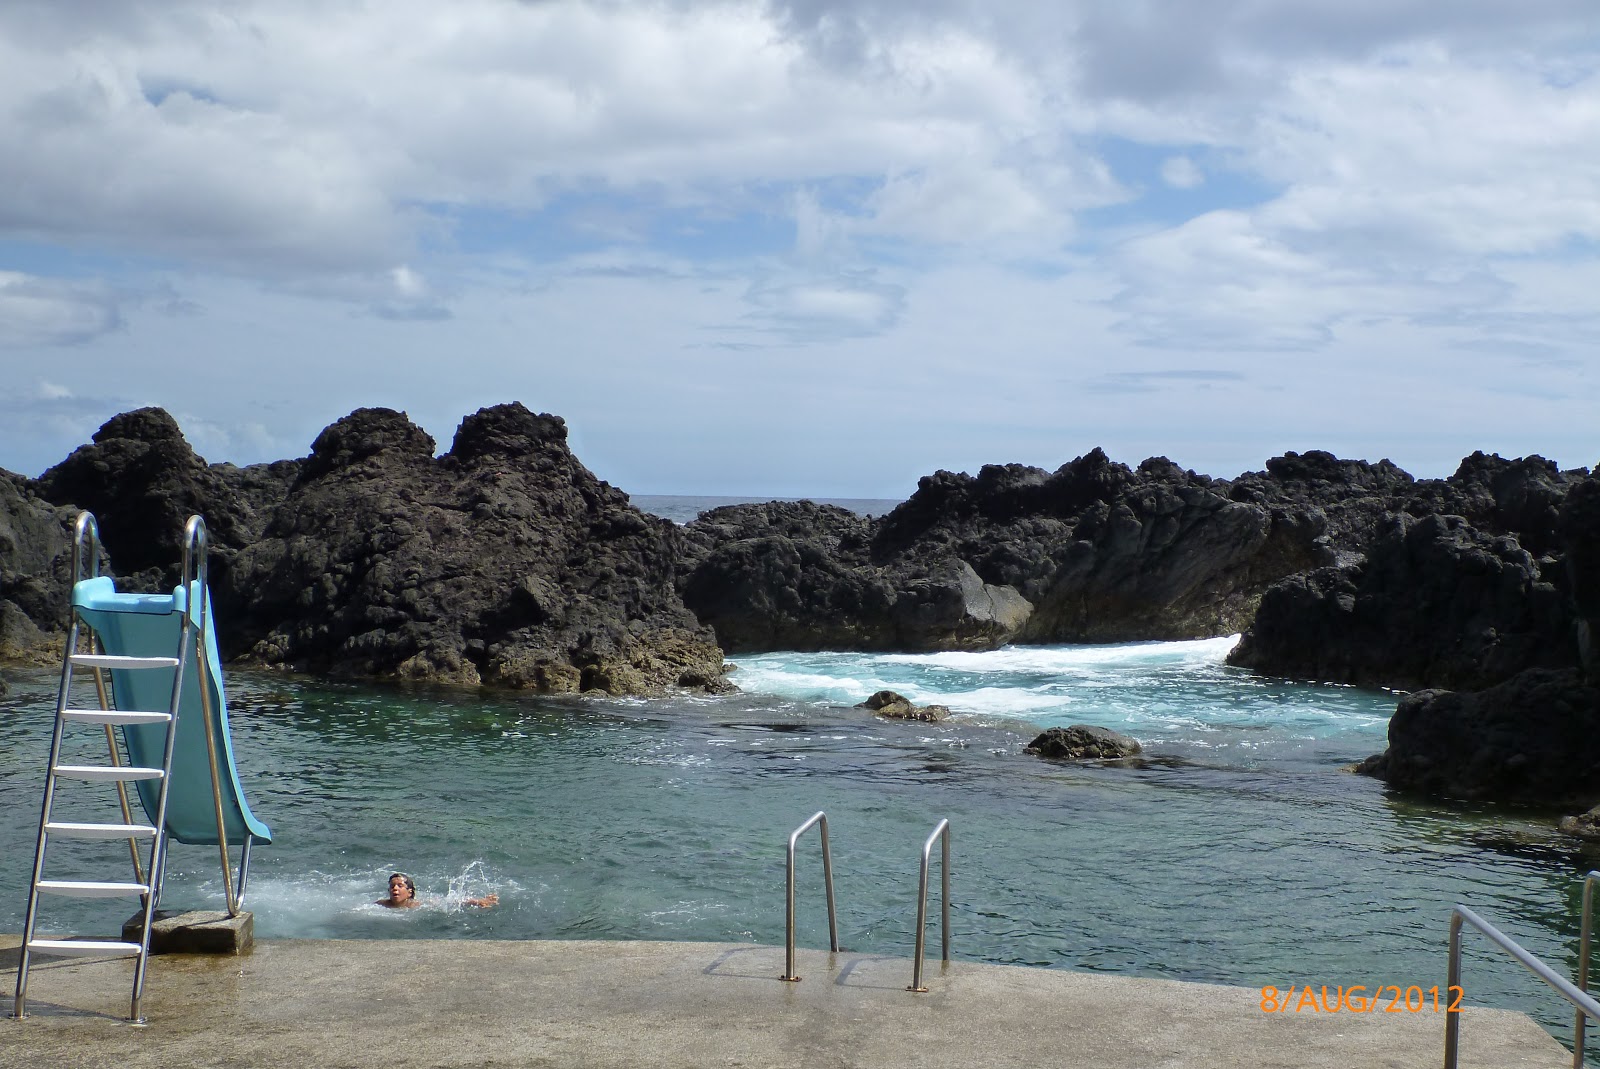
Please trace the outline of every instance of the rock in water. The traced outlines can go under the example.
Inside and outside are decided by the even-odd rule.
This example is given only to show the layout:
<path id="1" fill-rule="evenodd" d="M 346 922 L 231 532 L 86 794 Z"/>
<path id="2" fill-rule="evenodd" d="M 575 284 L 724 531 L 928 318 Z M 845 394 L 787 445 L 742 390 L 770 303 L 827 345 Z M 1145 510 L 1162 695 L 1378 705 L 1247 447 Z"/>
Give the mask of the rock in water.
<path id="1" fill-rule="evenodd" d="M 1558 671 L 1531 669 L 1497 686 L 1473 693 L 1426 690 L 1404 696 L 1390 722 L 1388 750 L 1380 758 L 1364 763 L 1361 770 L 1380 777 L 1393 787 L 1437 796 L 1562 805 L 1575 803 L 1587 805 L 1600 797 L 1600 690 L 1584 681 L 1576 668 Z"/>
<path id="2" fill-rule="evenodd" d="M 1099 760 L 1123 758 L 1140 754 L 1143 750 L 1137 740 L 1105 728 L 1085 725 L 1073 725 L 1066 728 L 1049 728 L 1029 743 L 1023 752 L 1060 760 Z"/>
<path id="3" fill-rule="evenodd" d="M 948 707 L 936 704 L 920 707 L 896 692 L 882 689 L 855 707 L 872 710 L 878 715 L 886 718 L 925 722 L 937 722 L 945 719 L 951 714 Z"/>
<path id="4" fill-rule="evenodd" d="M 1600 842 L 1600 805 L 1581 814 L 1565 816 L 1558 821 L 1558 829 L 1566 834 L 1591 842 Z"/>
<path id="5" fill-rule="evenodd" d="M 449 453 L 435 459 L 433 439 L 398 411 L 362 408 L 324 430 L 261 539 L 237 555 L 223 596 L 228 645 L 259 662 L 339 675 L 509 686 L 551 693 L 650 694 L 675 685 L 725 691 L 721 649 L 681 602 L 674 583 L 681 536 L 674 524 L 639 513 L 622 492 L 595 478 L 567 449 L 565 421 L 512 404 L 483 409 L 462 422 Z"/>

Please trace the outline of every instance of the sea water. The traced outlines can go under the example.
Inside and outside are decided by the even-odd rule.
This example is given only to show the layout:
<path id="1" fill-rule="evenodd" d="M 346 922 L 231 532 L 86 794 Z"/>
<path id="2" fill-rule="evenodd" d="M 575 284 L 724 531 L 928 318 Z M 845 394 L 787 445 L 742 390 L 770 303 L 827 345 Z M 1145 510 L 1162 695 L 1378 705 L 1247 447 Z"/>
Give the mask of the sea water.
<path id="1" fill-rule="evenodd" d="M 788 834 L 816 810 L 828 812 L 843 946 L 864 953 L 911 956 L 921 844 L 941 818 L 952 822 L 953 955 L 967 960 L 1259 986 L 1444 985 L 1450 907 L 1465 902 L 1567 975 L 1575 972 L 1581 875 L 1598 860 L 1555 832 L 1550 812 L 1412 801 L 1345 767 L 1383 747 L 1393 694 L 1265 679 L 1224 663 L 1231 639 L 1210 641 L 911 655 L 819 653 L 735 657 L 738 695 L 637 700 L 568 699 L 455 690 L 401 690 L 232 670 L 227 678 L 235 755 L 250 803 L 276 839 L 255 851 L 248 898 L 259 938 L 568 938 L 704 940 L 781 944 L 784 938 L 784 856 Z M 19 670 L 0 704 L 0 931 L 21 931 L 54 701 L 55 672 Z M 1468 932 L 1465 977 L 1468 1002 L 1528 1010 L 1556 1034 L 1571 1032 L 1565 1005 L 1507 957 Z M 1022 752 L 1042 727 L 1073 722 L 1106 726 L 1141 740 L 1144 759 L 1120 765 L 1054 763 Z M 216 848 L 173 846 L 163 907 L 221 908 L 223 894 Z M 827 930 L 815 833 L 799 844 L 799 945 L 825 949 Z M 883 687 L 956 711 L 941 724 L 885 721 L 854 705 Z M 48 934 L 109 934 L 107 903 L 53 899 L 41 918 Z M 50 858 L 57 877 L 120 878 L 127 850 L 93 859 L 66 842 Z M 428 908 L 396 912 L 374 905 L 391 870 L 412 873 Z M 463 907 L 465 897 L 495 890 L 501 903 L 489 911 Z"/>

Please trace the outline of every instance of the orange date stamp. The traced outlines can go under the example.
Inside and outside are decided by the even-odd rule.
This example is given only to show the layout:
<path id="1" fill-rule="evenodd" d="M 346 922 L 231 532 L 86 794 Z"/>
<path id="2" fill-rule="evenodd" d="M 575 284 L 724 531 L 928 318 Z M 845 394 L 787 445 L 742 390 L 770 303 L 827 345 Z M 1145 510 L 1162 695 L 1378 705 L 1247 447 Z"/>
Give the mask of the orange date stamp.
<path id="1" fill-rule="evenodd" d="M 1416 985 L 1379 984 L 1369 989 L 1366 985 L 1291 985 L 1286 989 L 1270 986 L 1261 987 L 1260 1009 L 1267 1013 L 1384 1013 L 1461 1012 L 1464 989 L 1456 984 L 1443 989 L 1437 985 L 1426 988 Z"/>

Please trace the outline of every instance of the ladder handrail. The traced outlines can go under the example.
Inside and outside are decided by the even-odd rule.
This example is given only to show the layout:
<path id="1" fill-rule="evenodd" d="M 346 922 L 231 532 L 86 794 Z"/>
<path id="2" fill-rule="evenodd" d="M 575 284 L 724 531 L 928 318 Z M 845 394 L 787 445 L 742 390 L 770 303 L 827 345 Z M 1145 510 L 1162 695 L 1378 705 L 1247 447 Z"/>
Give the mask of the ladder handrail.
<path id="1" fill-rule="evenodd" d="M 97 521 L 91 512 L 83 511 L 78 516 L 74 525 L 69 589 L 82 579 L 97 577 L 99 560 L 99 538 Z M 82 573 L 86 535 L 89 552 L 87 553 L 89 573 L 86 577 Z M 69 593 L 69 614 L 71 606 Z"/>
<path id="2" fill-rule="evenodd" d="M 795 962 L 796 950 L 795 866 L 796 844 L 801 835 L 815 825 L 819 825 L 830 934 L 830 950 L 836 954 L 839 950 L 836 919 L 835 902 L 827 819 L 824 811 L 818 811 L 790 835 L 787 848 L 786 953 L 785 973 L 779 979 L 797 983 L 801 978 L 796 972 Z"/>
<path id="3" fill-rule="evenodd" d="M 1592 925 L 1593 891 L 1596 881 L 1600 881 L 1600 871 L 1591 870 L 1585 875 L 1582 899 L 1582 918 L 1577 983 L 1578 989 L 1587 994 L 1589 987 L 1589 973 Z M 1575 1046 L 1574 1059 L 1574 1069 L 1582 1069 L 1584 1056 L 1586 1022 L 1587 1016 L 1580 1008 L 1575 1012 L 1574 1035 Z"/>
<path id="4" fill-rule="evenodd" d="M 1470 924 L 1553 988 L 1575 1006 L 1579 1015 L 1600 1019 L 1600 1003 L 1467 907 L 1458 903 L 1453 909 L 1450 926 L 1447 984 L 1452 989 L 1461 989 L 1460 962 L 1461 934 L 1463 922 Z M 1446 1013 L 1445 1069 L 1457 1069 L 1460 1025 L 1460 1012 Z M 1583 1067 L 1581 1038 L 1575 1053 L 1574 1069 Z M 1580 954 L 1588 950 L 1586 944 Z"/>
<path id="5" fill-rule="evenodd" d="M 248 861 L 248 853 L 243 860 L 238 890 L 236 895 L 230 859 L 221 789 L 221 776 L 208 682 L 209 672 L 206 625 L 210 606 L 208 582 L 208 531 L 202 516 L 192 515 L 185 526 L 181 573 L 181 581 L 186 592 L 186 644 L 192 636 L 197 652 L 197 677 L 222 866 L 225 900 L 229 916 L 237 917 L 242 909 L 244 875 Z"/>
<path id="6" fill-rule="evenodd" d="M 927 901 L 928 875 L 932 847 L 936 841 L 942 841 L 941 866 L 941 903 L 942 959 L 947 964 L 950 960 L 950 825 L 949 819 L 942 819 L 927 839 L 922 850 L 919 882 L 913 980 L 908 990 L 921 993 L 928 990 L 922 983 Z"/>

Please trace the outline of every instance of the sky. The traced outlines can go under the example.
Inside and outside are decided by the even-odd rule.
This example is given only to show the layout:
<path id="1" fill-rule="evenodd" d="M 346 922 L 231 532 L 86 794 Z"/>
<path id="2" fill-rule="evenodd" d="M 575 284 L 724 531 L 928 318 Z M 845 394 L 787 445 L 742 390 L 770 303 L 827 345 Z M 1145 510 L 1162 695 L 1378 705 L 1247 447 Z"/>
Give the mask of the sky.
<path id="1" fill-rule="evenodd" d="M 7 0 L 0 21 L 0 466 L 32 477 L 62 459 L 118 411 L 162 405 L 207 461 L 243 464 L 306 455 L 322 427 L 364 405 L 402 409 L 446 450 L 463 415 L 510 400 L 566 418 L 574 451 L 599 476 L 632 493 L 903 498 L 926 473 L 1017 461 L 1052 469 L 1098 446 L 1128 465 L 1158 455 L 1213 477 L 1235 477 L 1290 449 L 1393 462 L 1420 478 L 1445 476 L 1472 450 L 1548 457 L 1565 469 L 1600 464 L 1600 19 L 1595 0 L 819 0 L 637 3 L 494 0 Z"/>

